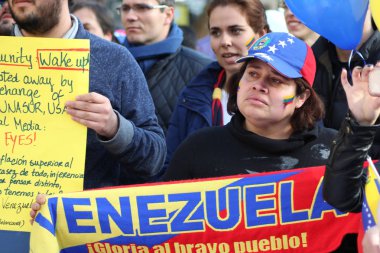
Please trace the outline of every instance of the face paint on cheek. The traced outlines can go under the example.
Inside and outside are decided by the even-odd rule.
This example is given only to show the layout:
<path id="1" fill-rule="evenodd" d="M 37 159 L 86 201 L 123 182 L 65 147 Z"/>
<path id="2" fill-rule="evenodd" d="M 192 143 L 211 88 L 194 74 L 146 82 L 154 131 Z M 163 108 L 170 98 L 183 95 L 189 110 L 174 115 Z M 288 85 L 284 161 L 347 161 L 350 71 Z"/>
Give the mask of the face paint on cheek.
<path id="1" fill-rule="evenodd" d="M 284 107 L 285 107 L 290 104 L 293 103 L 294 99 L 295 99 L 295 95 L 292 95 L 284 97 L 283 101 Z"/>
<path id="2" fill-rule="evenodd" d="M 246 44 L 245 44 L 248 49 L 253 45 L 255 41 L 255 37 L 253 36 L 251 39 L 246 42 Z"/>
<path id="3" fill-rule="evenodd" d="M 237 93 L 240 89 L 241 83 L 239 82 L 237 89 Z"/>

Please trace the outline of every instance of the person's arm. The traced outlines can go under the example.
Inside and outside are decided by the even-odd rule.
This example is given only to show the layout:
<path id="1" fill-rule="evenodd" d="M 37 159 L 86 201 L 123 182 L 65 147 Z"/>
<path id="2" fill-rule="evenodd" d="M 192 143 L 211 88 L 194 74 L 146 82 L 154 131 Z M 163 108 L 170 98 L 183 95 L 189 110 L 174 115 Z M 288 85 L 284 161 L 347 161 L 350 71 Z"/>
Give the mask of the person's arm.
<path id="1" fill-rule="evenodd" d="M 360 126 L 352 117 L 347 117 L 342 124 L 341 128 L 332 145 L 331 151 L 325 172 L 323 190 L 324 199 L 331 205 L 343 212 L 360 212 L 362 203 L 364 187 L 366 180 L 366 174 L 363 168 L 363 163 L 366 159 L 370 147 L 373 141 L 377 127 L 371 126 Z"/>
<path id="2" fill-rule="evenodd" d="M 163 132 L 158 122 L 155 112 L 155 107 L 144 76 L 140 68 L 128 52 L 120 55 L 120 61 L 116 68 L 109 72 L 111 82 L 116 83 L 114 86 L 114 99 L 116 106 L 114 109 L 119 120 L 119 127 L 115 135 L 110 139 L 103 139 L 103 135 L 99 136 L 99 140 L 105 148 L 117 158 L 122 166 L 122 175 L 126 177 L 132 176 L 141 179 L 140 181 L 149 181 L 161 172 L 166 152 L 166 145 Z"/>
<path id="3" fill-rule="evenodd" d="M 97 42 L 92 47 L 90 78 L 90 89 L 95 92 L 91 94 L 99 96 L 99 101 L 104 99 L 103 105 L 98 107 L 98 119 L 104 123 L 97 125 L 86 125 L 96 132 L 97 141 L 110 153 L 104 157 L 112 161 L 103 161 L 107 166 L 106 170 L 115 170 L 114 175 L 120 174 L 119 182 L 125 184 L 151 181 L 161 171 L 166 152 L 166 145 L 163 132 L 158 123 L 153 102 L 143 73 L 133 57 L 128 50 L 112 43 Z M 95 104 L 94 99 L 90 98 L 87 104 Z"/>
<path id="4" fill-rule="evenodd" d="M 368 76 L 373 67 L 367 66 L 363 68 L 358 67 L 353 70 L 352 75 L 353 85 L 351 86 L 347 79 L 347 71 L 343 69 L 341 78 L 343 87 L 345 91 L 350 111 L 350 115 L 344 121 L 336 138 L 333 142 L 329 159 L 326 168 L 324 178 L 323 195 L 326 201 L 333 206 L 338 209 L 345 212 L 360 212 L 362 204 L 364 187 L 366 180 L 366 174 L 362 167 L 363 163 L 366 159 L 368 151 L 372 144 L 376 131 L 379 127 L 374 125 L 380 114 L 380 97 L 371 96 L 368 91 Z"/>

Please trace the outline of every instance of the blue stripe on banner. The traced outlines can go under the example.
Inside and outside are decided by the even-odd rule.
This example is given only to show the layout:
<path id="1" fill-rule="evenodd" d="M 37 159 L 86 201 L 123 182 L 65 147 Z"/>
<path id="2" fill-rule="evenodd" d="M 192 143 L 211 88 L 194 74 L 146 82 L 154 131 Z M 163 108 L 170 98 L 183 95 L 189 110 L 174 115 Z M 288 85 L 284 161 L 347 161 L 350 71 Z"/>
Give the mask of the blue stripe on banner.
<path id="1" fill-rule="evenodd" d="M 365 194 L 364 197 L 362 209 L 362 217 L 364 228 L 366 231 L 372 227 L 376 225 L 374 218 L 374 215 L 368 204 L 367 196 Z"/>
<path id="2" fill-rule="evenodd" d="M 36 222 L 42 227 L 49 231 L 54 237 L 56 235 L 55 232 L 55 231 L 57 216 L 57 209 L 56 211 L 57 205 L 57 197 L 53 198 L 51 198 L 48 200 L 48 204 L 50 213 L 52 220 L 52 222 L 51 222 L 40 213 L 36 216 L 35 221 Z"/>

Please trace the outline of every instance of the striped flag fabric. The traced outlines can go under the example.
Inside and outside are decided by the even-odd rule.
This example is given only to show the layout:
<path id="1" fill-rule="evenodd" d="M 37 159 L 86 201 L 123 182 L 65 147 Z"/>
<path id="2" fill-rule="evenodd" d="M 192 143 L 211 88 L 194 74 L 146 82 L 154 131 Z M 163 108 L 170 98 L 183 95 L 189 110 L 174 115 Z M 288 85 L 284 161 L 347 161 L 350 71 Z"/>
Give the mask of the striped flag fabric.
<path id="1" fill-rule="evenodd" d="M 370 157 L 367 158 L 368 164 L 368 176 L 367 181 L 365 187 L 365 191 L 362 209 L 362 214 L 363 226 L 366 231 L 377 224 L 379 223 L 378 217 L 378 213 L 380 210 L 377 210 L 378 208 L 380 197 L 380 179 L 379 174 L 375 166 Z"/>

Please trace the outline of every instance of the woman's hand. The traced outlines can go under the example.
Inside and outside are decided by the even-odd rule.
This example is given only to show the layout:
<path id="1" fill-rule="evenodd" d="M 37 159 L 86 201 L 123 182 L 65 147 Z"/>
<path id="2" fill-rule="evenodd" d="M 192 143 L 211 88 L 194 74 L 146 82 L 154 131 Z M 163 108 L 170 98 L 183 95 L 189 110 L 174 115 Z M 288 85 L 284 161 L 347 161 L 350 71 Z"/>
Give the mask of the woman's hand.
<path id="1" fill-rule="evenodd" d="M 348 103 L 349 108 L 353 116 L 357 122 L 361 125 L 373 125 L 379 117 L 380 113 L 380 97 L 370 95 L 368 87 L 369 83 L 369 73 L 375 68 L 371 65 L 367 65 L 363 68 L 359 67 L 355 67 L 352 73 L 352 79 L 353 85 L 351 86 L 347 78 L 347 71 L 343 68 L 341 76 L 342 85 L 345 91 Z M 376 66 L 380 66 L 379 62 Z"/>

